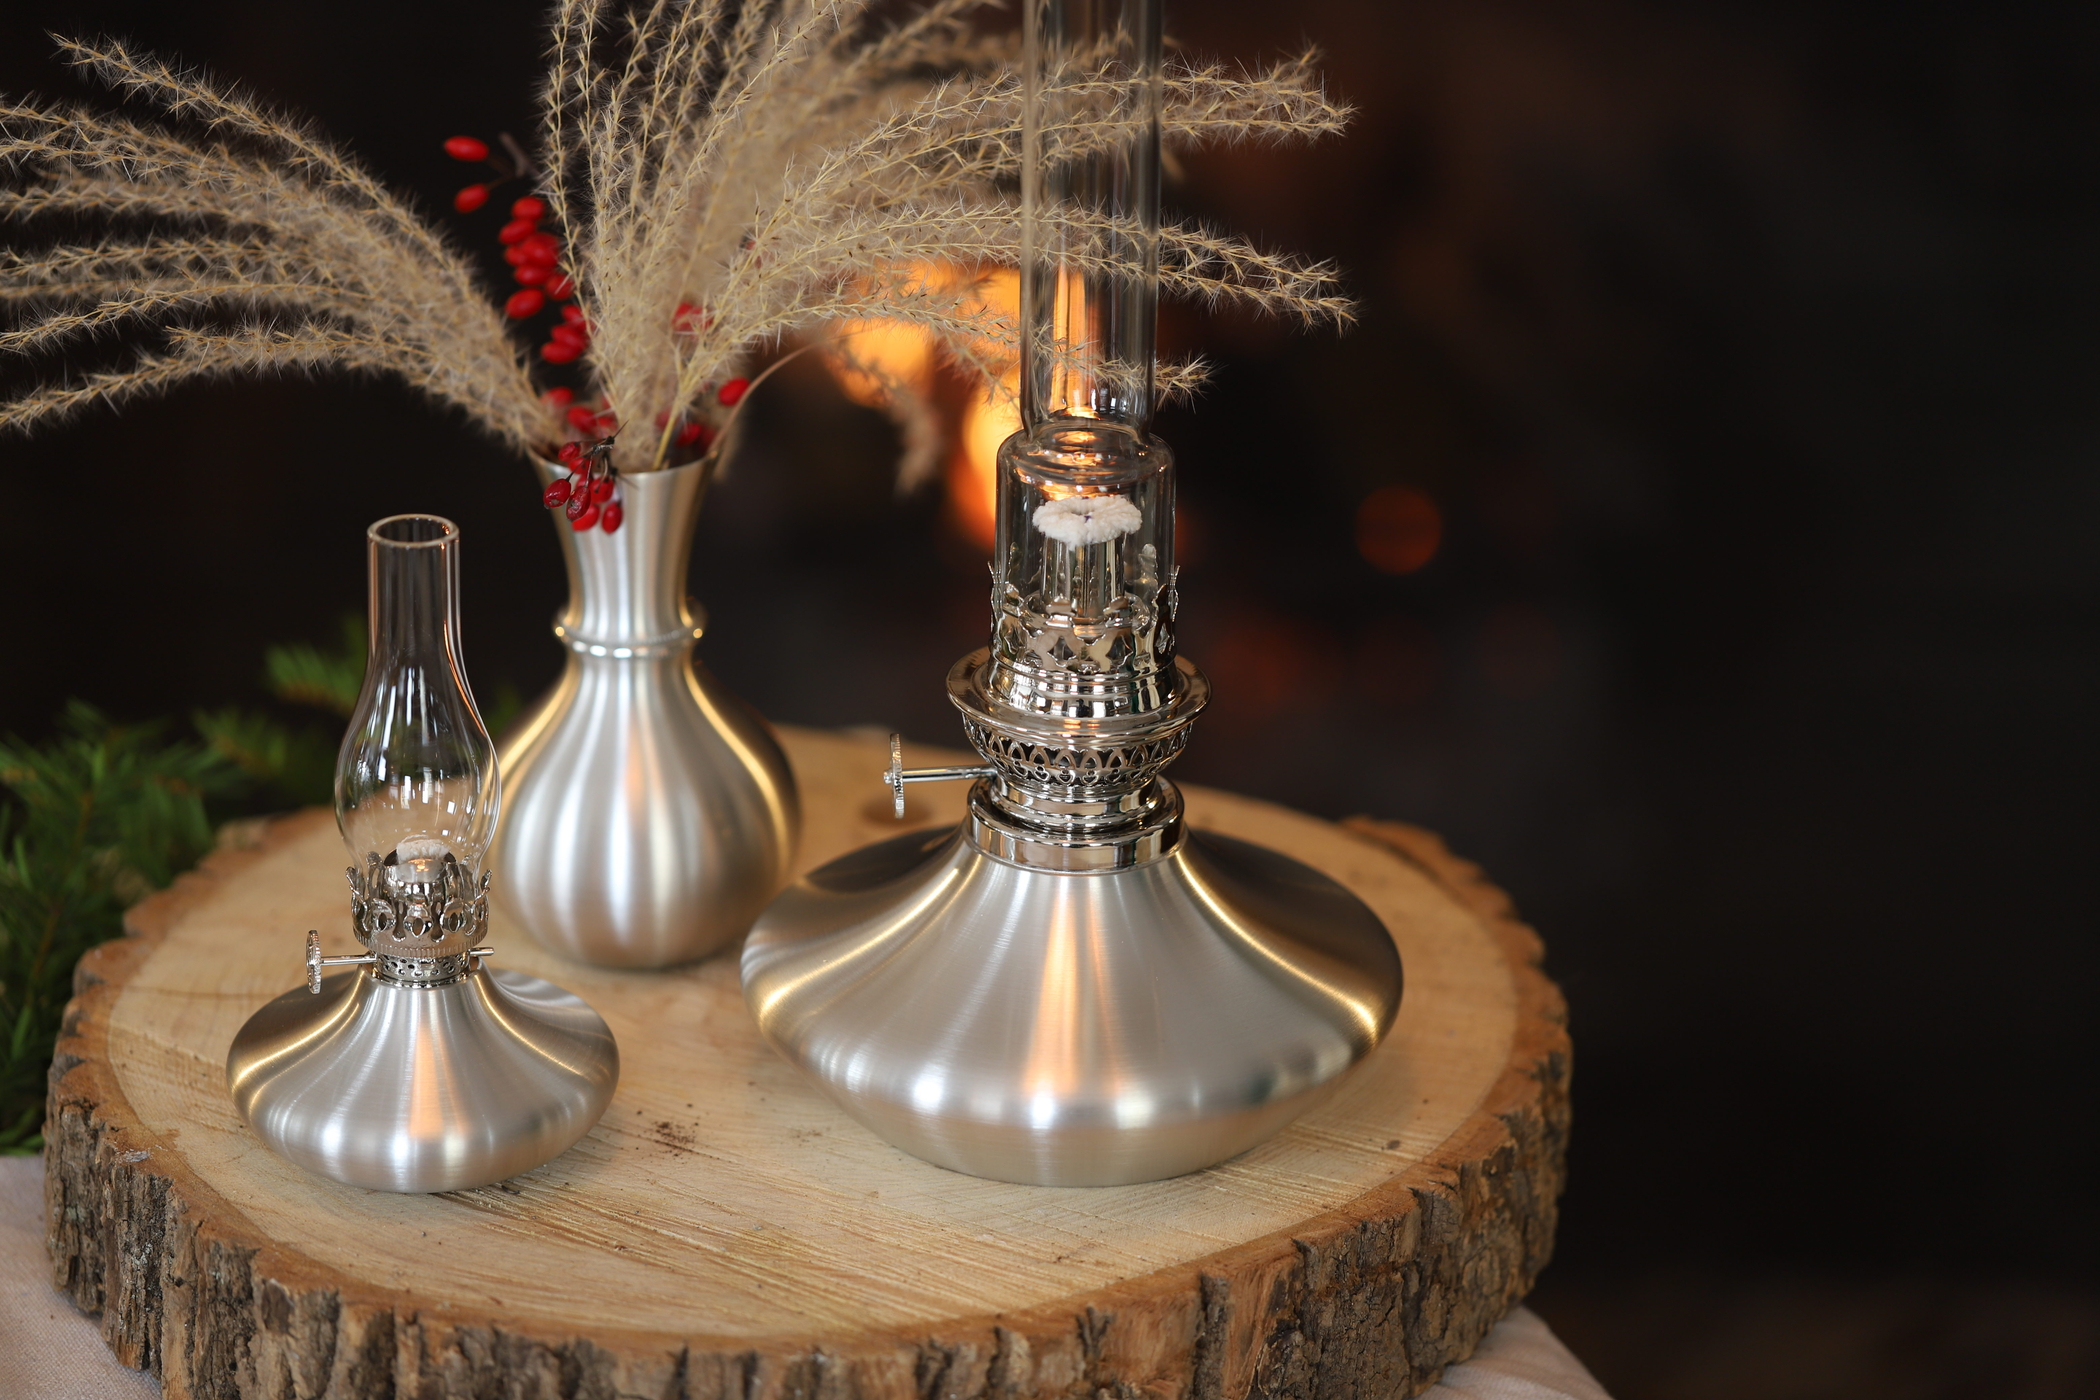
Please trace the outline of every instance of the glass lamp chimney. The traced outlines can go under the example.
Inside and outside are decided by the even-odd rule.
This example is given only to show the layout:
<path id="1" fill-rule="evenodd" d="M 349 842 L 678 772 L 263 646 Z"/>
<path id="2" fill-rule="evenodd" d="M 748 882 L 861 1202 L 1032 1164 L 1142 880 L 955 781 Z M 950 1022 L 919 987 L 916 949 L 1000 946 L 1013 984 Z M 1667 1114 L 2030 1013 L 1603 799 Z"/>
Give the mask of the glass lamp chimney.
<path id="1" fill-rule="evenodd" d="M 1141 442 L 1152 415 L 1158 249 L 1161 82 L 1161 7 L 1156 0 L 1025 0 L 1021 407 L 1023 430 L 1032 432 L 1074 417 L 1119 425 Z"/>
<path id="2" fill-rule="evenodd" d="M 451 855 L 470 880 L 478 876 L 498 820 L 501 782 L 493 744 L 478 713 L 459 655 L 459 531 L 449 520 L 427 515 L 399 515 L 375 522 L 368 531 L 370 647 L 363 687 L 339 754 L 335 788 L 337 823 L 354 862 L 377 854 L 392 884 L 435 884 L 445 855 Z"/>
<path id="3" fill-rule="evenodd" d="M 1159 708 L 1179 689 L 1173 663 L 1173 455 L 1148 432 L 1152 409 L 1159 195 L 1160 25 L 1157 0 L 1029 0 L 1024 22 L 1025 85 L 1021 353 L 1022 427 L 1000 451 L 989 699 L 1022 712 L 1067 718 L 1112 719 Z"/>

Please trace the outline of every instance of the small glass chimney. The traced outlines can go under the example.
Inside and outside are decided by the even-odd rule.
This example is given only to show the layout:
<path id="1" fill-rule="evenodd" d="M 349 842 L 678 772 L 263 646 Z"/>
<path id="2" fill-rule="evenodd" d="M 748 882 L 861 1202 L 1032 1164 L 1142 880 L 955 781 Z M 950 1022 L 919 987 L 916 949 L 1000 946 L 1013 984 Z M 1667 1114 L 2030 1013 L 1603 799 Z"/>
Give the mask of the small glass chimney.
<path id="1" fill-rule="evenodd" d="M 501 787 L 495 749 L 477 709 L 458 653 L 459 531 L 449 520 L 427 515 L 400 515 L 380 520 L 368 529 L 370 643 L 364 684 L 340 751 L 335 784 L 337 823 L 353 859 L 361 864 L 376 855 L 391 884 L 436 884 L 446 856 L 451 856 L 469 880 L 477 879 L 497 824 Z"/>

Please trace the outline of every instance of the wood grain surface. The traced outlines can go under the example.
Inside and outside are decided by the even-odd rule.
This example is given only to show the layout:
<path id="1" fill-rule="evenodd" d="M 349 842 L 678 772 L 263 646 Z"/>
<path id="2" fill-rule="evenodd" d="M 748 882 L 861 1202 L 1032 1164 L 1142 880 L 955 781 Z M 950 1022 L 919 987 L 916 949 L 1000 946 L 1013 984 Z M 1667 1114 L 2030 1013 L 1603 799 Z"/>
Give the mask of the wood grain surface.
<path id="1" fill-rule="evenodd" d="M 132 912 L 129 935 L 83 958 L 52 1073 L 47 1131 L 49 1241 L 57 1285 L 94 1311 L 118 1356 L 161 1377 L 168 1396 L 836 1397 L 1369 1397 L 1414 1395 L 1470 1349 L 1527 1290 L 1550 1250 L 1567 1133 L 1568 1044 L 1560 995 L 1539 970 L 1540 946 L 1493 887 L 1425 831 L 1363 820 L 1338 826 L 1217 791 L 1186 790 L 1191 820 L 1292 854 L 1355 889 L 1393 929 L 1408 979 L 1396 1030 L 1332 1100 L 1251 1153 L 1172 1182 L 1115 1188 L 1032 1189 L 963 1177 L 906 1157 L 843 1116 L 762 1045 L 744 1008 L 733 954 L 667 973 L 614 972 L 561 961 L 508 929 L 499 905 L 489 938 L 501 961 L 577 991 L 607 1018 L 621 1045 L 624 1074 L 610 1110 L 582 1143 L 543 1167 L 495 1187 L 419 1198 L 347 1188 L 303 1173 L 263 1148 L 231 1109 L 222 1068 L 232 1034 L 259 1005 L 300 982 L 303 932 L 320 927 L 327 952 L 352 951 L 341 873 L 346 857 L 326 812 L 277 820 Z M 805 803 L 804 868 L 897 830 L 881 785 L 883 735 L 785 731 Z M 964 786 L 915 787 L 907 826 L 957 820 Z M 955 761 L 925 749 L 912 763 Z"/>

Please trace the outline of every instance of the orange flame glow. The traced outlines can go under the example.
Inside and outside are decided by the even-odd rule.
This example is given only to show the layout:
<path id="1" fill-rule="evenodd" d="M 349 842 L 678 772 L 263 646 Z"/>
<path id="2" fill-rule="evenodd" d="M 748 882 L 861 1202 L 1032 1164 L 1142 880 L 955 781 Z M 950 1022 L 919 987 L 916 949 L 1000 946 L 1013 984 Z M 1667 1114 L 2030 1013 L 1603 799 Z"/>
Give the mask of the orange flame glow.
<path id="1" fill-rule="evenodd" d="M 886 400 L 885 382 L 900 383 L 923 395 L 930 390 L 934 373 L 934 348 L 931 336 L 921 327 L 893 319 L 842 321 L 831 334 L 850 351 L 850 355 L 835 349 L 826 353 L 827 364 L 846 396 L 864 407 L 880 408 Z"/>
<path id="2" fill-rule="evenodd" d="M 997 449 L 1018 426 L 1018 369 L 1008 366 L 996 387 L 979 382 L 963 385 L 964 373 L 942 359 L 936 338 L 922 327 L 899 320 L 872 318 L 838 323 L 823 358 L 842 391 L 857 404 L 879 408 L 887 403 L 886 383 L 898 384 L 935 403 L 950 436 L 945 481 L 950 520 L 974 543 L 989 549 L 994 535 Z M 1018 320 L 1019 284 L 1015 269 L 984 269 L 937 262 L 912 265 L 910 279 L 930 288 L 952 289 L 963 283 L 973 284 L 967 311 L 988 314 L 1010 322 Z M 969 348 L 979 357 L 996 365 L 1010 356 L 1011 348 L 982 340 Z"/>
<path id="3" fill-rule="evenodd" d="M 1002 376 L 1001 391 L 981 390 L 973 394 L 965 408 L 961 431 L 946 475 L 952 517 L 972 541 L 989 550 L 994 540 L 997 489 L 996 462 L 999 445 L 1019 427 L 1017 368 Z"/>

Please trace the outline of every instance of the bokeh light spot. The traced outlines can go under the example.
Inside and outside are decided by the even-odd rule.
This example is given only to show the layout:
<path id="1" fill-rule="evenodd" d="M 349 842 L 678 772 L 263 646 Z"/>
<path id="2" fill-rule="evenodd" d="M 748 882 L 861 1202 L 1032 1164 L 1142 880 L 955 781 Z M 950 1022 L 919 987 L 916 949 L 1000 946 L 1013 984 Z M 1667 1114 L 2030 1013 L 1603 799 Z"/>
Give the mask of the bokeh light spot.
<path id="1" fill-rule="evenodd" d="M 1355 522 L 1356 543 L 1361 556 L 1379 571 L 1399 575 L 1417 572 L 1432 561 L 1440 548 L 1443 524 L 1440 510 L 1427 494 L 1413 487 L 1395 485 L 1375 489 L 1358 507 Z"/>

